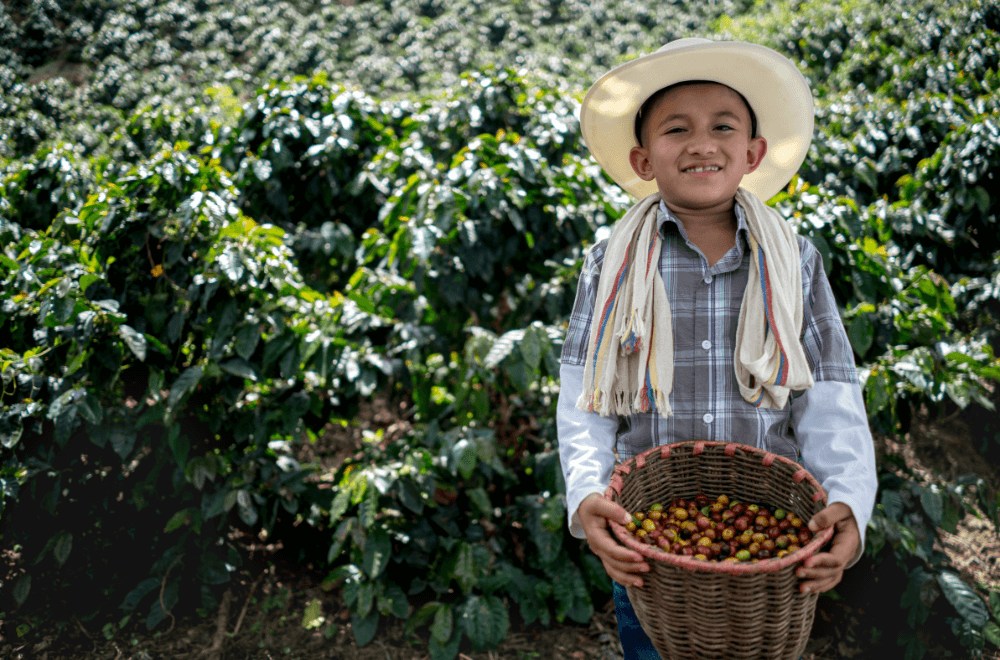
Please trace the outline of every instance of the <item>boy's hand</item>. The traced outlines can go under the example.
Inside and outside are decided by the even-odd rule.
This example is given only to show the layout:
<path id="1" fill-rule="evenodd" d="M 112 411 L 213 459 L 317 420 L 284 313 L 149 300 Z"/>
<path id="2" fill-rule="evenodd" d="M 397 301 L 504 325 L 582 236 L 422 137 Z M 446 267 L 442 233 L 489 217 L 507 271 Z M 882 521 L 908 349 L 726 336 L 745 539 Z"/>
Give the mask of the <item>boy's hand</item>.
<path id="1" fill-rule="evenodd" d="M 608 528 L 608 519 L 627 524 L 633 517 L 621 506 L 605 499 L 597 493 L 593 493 L 585 498 L 578 507 L 577 513 L 591 549 L 600 558 L 609 577 L 623 585 L 632 585 L 641 587 L 643 583 L 641 578 L 631 574 L 648 571 L 649 567 L 640 554 L 619 543 Z"/>
<path id="2" fill-rule="evenodd" d="M 814 533 L 831 526 L 835 528 L 829 551 L 817 553 L 805 560 L 796 573 L 797 577 L 804 579 L 799 586 L 801 593 L 829 591 L 841 581 L 845 567 L 854 559 L 860 544 L 860 534 L 856 520 L 849 506 L 841 502 L 837 502 L 828 506 L 814 516 L 808 523 L 809 530 Z"/>

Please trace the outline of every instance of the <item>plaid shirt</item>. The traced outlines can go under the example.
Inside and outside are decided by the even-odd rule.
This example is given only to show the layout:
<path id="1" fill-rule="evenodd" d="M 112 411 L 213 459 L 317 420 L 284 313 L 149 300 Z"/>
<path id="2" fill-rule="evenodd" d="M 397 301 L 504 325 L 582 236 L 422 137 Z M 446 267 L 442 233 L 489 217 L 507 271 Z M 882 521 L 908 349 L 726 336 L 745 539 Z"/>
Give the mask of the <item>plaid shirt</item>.
<path id="1" fill-rule="evenodd" d="M 684 228 L 661 201 L 658 222 L 663 241 L 658 265 L 672 312 L 674 349 L 674 380 L 669 399 L 674 415 L 665 417 L 655 412 L 620 417 L 616 446 L 618 460 L 626 460 L 653 446 L 692 439 L 731 440 L 751 445 L 799 461 L 790 403 L 780 410 L 757 408 L 741 397 L 733 368 L 737 324 L 749 271 L 748 229 L 741 207 L 735 206 L 738 227 L 735 247 L 712 266 L 688 238 Z M 815 380 L 857 383 L 857 374 L 852 351 L 818 252 L 808 240 L 799 236 L 804 307 L 801 339 Z M 584 366 L 597 289 L 607 244 L 607 239 L 593 246 L 584 263 L 562 353 L 562 364 Z"/>

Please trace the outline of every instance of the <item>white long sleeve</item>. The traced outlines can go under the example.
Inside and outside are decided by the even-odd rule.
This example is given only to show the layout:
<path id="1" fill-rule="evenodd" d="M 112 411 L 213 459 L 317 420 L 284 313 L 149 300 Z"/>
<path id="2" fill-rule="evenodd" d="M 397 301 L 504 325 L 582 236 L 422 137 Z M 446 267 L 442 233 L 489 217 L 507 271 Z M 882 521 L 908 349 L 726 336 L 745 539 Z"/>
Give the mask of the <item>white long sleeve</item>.
<path id="1" fill-rule="evenodd" d="M 812 389 L 806 391 L 792 402 L 792 417 L 804 467 L 814 475 L 827 492 L 828 504 L 840 502 L 848 505 L 855 516 L 861 536 L 859 551 L 849 565 L 853 565 L 860 557 L 864 547 L 867 525 L 872 515 L 878 484 L 873 441 L 868 424 L 860 384 L 834 381 L 817 381 Z"/>
<path id="2" fill-rule="evenodd" d="M 575 404 L 582 390 L 584 366 L 563 364 L 560 368 L 561 385 L 557 405 L 557 424 L 559 443 L 560 460 L 566 484 L 566 499 L 570 533 L 576 538 L 585 538 L 577 513 L 580 502 L 591 493 L 603 494 L 608 486 L 615 461 L 614 451 L 618 421 L 616 417 L 609 418 L 577 409 Z"/>

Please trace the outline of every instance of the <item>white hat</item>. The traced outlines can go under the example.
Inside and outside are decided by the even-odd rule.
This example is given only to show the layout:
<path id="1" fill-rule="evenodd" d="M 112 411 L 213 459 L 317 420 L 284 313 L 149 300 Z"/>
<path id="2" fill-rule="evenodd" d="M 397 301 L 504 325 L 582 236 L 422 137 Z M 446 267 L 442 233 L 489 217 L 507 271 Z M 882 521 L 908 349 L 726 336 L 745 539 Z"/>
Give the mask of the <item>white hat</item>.
<path id="1" fill-rule="evenodd" d="M 670 42 L 653 53 L 620 65 L 602 76 L 588 91 L 582 103 L 580 121 L 583 139 L 595 159 L 616 183 L 635 197 L 641 199 L 658 190 L 656 181 L 644 181 L 635 174 L 628 159 L 631 147 L 636 146 L 635 117 L 645 100 L 662 88 L 684 81 L 703 80 L 721 83 L 741 93 L 756 115 L 759 135 L 767 139 L 767 152 L 759 167 L 743 178 L 741 185 L 765 201 L 785 187 L 804 161 L 812 137 L 814 121 L 813 101 L 808 82 L 791 60 L 766 47 L 742 42 L 712 41 L 700 38 L 685 38 Z"/>

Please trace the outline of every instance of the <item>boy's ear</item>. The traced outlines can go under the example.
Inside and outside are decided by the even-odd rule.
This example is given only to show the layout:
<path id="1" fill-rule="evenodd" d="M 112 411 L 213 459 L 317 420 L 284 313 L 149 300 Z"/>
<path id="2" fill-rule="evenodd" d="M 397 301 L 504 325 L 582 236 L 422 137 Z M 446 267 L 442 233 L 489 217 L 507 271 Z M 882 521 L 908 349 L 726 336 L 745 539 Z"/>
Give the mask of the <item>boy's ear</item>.
<path id="1" fill-rule="evenodd" d="M 649 154 L 647 149 L 639 146 L 633 146 L 629 155 L 630 163 L 637 176 L 646 181 L 650 181 L 654 179 L 654 174 L 652 170 L 649 158 Z"/>
<path id="2" fill-rule="evenodd" d="M 757 137 L 750 140 L 747 153 L 748 161 L 748 168 L 747 173 L 755 171 L 761 163 L 767 151 L 767 143 L 765 137 Z"/>

